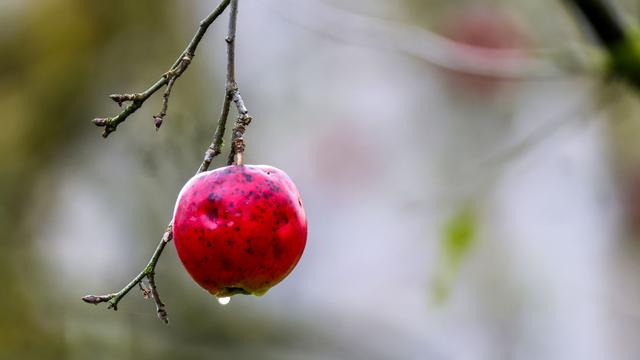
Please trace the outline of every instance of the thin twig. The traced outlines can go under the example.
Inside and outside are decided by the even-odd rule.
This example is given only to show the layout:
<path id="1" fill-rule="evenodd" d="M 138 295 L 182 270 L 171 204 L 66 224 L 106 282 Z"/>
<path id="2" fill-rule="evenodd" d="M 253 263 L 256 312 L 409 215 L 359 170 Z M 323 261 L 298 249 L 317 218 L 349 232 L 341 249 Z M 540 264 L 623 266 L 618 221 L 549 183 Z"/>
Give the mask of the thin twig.
<path id="1" fill-rule="evenodd" d="M 167 324 L 169 322 L 168 318 L 168 314 L 166 308 L 164 304 L 160 299 L 159 294 L 155 281 L 155 272 L 151 271 L 147 276 L 151 290 L 151 294 L 153 298 L 156 305 L 157 314 L 160 319 Z"/>
<path id="2" fill-rule="evenodd" d="M 231 149 L 227 163 L 230 165 L 235 162 L 235 164 L 240 165 L 243 163 L 242 157 L 245 147 L 243 136 L 246 129 L 252 119 L 248 114 L 248 111 L 240 94 L 238 86 L 235 77 L 235 48 L 236 30 L 238 7 L 238 0 L 232 0 L 230 7 L 230 14 L 228 32 L 226 39 L 227 45 L 227 54 L 228 58 L 227 65 L 227 88 L 225 101 L 230 105 L 231 100 L 235 103 L 238 114 L 238 117 L 234 124 L 232 132 L 232 138 Z"/>
<path id="3" fill-rule="evenodd" d="M 169 81 L 165 90 L 163 94 L 162 105 L 161 110 L 159 114 L 154 116 L 154 124 L 157 130 L 160 128 L 166 115 L 168 107 L 168 103 L 171 92 L 174 84 L 177 77 L 172 77 Z"/>
<path id="4" fill-rule="evenodd" d="M 108 308 L 117 311 L 117 307 L 119 302 L 132 288 L 141 283 L 144 278 L 149 278 L 150 274 L 154 273 L 158 260 L 168 242 L 172 240 L 173 236 L 172 226 L 172 222 L 170 222 L 165 231 L 160 241 L 146 267 L 123 288 L 119 292 L 105 295 L 88 295 L 82 298 L 82 300 L 88 303 L 97 304 L 104 302 L 108 302 Z M 154 284 L 150 283 L 151 291 L 158 291 L 154 289 Z"/>
<path id="5" fill-rule="evenodd" d="M 221 112 L 213 138 L 195 175 L 207 171 L 214 157 L 220 154 L 231 102 L 234 101 L 239 108 L 240 114 L 246 116 L 246 109 L 237 91 L 234 69 L 235 57 L 234 45 L 238 0 L 230 0 L 231 6 L 229 24 L 229 32 L 226 39 L 227 45 L 227 75 L 225 96 Z M 117 310 L 118 302 L 134 287 L 138 284 L 147 296 L 150 291 L 155 303 L 158 316 L 163 322 L 168 323 L 168 316 L 165 304 L 161 301 L 155 280 L 155 269 L 158 261 L 165 247 L 173 238 L 173 225 L 172 220 L 168 225 L 162 237 L 146 267 L 119 292 L 105 295 L 87 295 L 81 299 L 87 303 L 96 304 L 107 302 L 109 309 Z M 196 46 L 203 34 L 195 37 L 191 44 L 187 47 L 187 51 L 195 51 Z M 141 282 L 146 278 L 148 280 L 150 289 L 145 289 Z M 244 114 L 240 109 L 240 105 L 244 110 Z"/>
<path id="6" fill-rule="evenodd" d="M 96 126 L 104 127 L 102 136 L 106 138 L 110 134 L 116 130 L 118 125 L 123 122 L 132 114 L 139 109 L 148 98 L 160 89 L 166 85 L 167 89 L 164 94 L 162 108 L 159 114 L 154 116 L 154 123 L 157 129 L 161 125 L 166 113 L 168 105 L 168 101 L 174 81 L 180 77 L 187 68 L 195 55 L 196 50 L 198 46 L 209 27 L 226 8 L 229 4 L 231 0 L 223 0 L 207 17 L 200 22 L 199 27 L 188 45 L 171 67 L 158 81 L 142 93 L 128 94 L 113 94 L 109 97 L 121 106 L 126 102 L 131 102 L 119 114 L 113 117 L 101 118 L 94 119 L 93 122 Z"/>
<path id="7" fill-rule="evenodd" d="M 220 115 L 220 119 L 224 118 L 226 123 L 230 109 L 231 102 L 234 101 L 236 94 L 238 94 L 238 86 L 235 77 L 235 44 L 238 4 L 238 0 L 231 1 L 228 33 L 225 39 L 227 46 L 227 66 L 225 94 L 222 110 Z M 208 166 L 213 158 L 221 153 L 221 148 L 225 131 L 224 126 L 214 133 L 214 141 L 207 150 L 203 164 Z"/>
<path id="8" fill-rule="evenodd" d="M 140 289 L 143 296 L 143 298 L 148 299 L 151 297 L 151 289 L 148 288 L 144 285 L 144 281 L 142 281 L 138 284 Z"/>

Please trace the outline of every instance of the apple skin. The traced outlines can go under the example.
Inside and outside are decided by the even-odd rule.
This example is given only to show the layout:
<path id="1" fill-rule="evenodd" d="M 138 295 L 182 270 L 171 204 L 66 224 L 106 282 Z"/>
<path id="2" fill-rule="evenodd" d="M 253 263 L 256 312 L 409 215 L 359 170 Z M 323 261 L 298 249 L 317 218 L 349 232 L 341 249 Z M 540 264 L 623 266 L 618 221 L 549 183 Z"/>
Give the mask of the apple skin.
<path id="1" fill-rule="evenodd" d="M 286 173 L 274 167 L 263 165 L 233 165 L 201 173 L 189 180 L 179 194 L 174 213 L 173 223 L 174 241 L 179 258 L 190 275 L 199 285 L 217 297 L 225 297 L 237 294 L 261 295 L 285 278 L 297 264 L 305 248 L 307 235 L 307 219 L 298 190 Z"/>

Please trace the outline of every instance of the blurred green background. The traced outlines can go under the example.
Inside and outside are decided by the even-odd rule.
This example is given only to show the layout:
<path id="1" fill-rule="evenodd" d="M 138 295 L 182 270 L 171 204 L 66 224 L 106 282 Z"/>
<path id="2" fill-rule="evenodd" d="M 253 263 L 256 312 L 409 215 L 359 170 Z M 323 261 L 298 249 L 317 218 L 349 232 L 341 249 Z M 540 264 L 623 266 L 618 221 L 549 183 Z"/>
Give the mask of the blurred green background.
<path id="1" fill-rule="evenodd" d="M 212 137 L 224 90 L 226 16 L 221 16 L 204 39 L 191 66 L 175 85 L 163 127 L 155 133 L 151 117 L 161 109 L 159 93 L 105 141 L 90 119 L 119 112 L 108 93 L 143 91 L 167 69 L 216 2 L 192 1 L 0 0 L 0 227 L 4 232 L 0 247 L 0 359 L 560 359 L 637 359 L 640 355 L 640 288 L 639 284 L 640 160 L 637 92 L 606 78 L 599 61 L 605 55 L 592 45 L 573 13 L 556 1 L 332 1 L 241 1 L 238 23 L 237 81 L 254 120 L 247 133 L 247 162 L 274 165 L 287 171 L 302 192 L 310 222 L 308 248 L 294 273 L 262 298 L 237 296 L 224 308 L 194 283 L 182 269 L 171 243 L 159 262 L 156 279 L 171 320 L 169 327 L 157 320 L 153 304 L 132 290 L 115 312 L 81 303 L 82 295 L 117 291 L 145 265 L 169 220 L 177 192 L 197 168 Z M 456 64 L 484 65 L 514 75 L 491 77 L 464 74 Z M 632 22 L 640 13 L 637 1 L 615 1 L 624 18 Z M 433 33 L 476 47 L 517 51 L 452 50 Z"/>

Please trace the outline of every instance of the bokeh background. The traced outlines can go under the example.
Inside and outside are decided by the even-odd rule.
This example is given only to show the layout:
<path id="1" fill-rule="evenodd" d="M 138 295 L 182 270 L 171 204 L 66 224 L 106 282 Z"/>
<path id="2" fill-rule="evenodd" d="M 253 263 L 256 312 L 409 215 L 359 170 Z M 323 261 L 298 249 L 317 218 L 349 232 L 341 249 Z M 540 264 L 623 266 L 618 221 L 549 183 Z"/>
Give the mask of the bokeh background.
<path id="1" fill-rule="evenodd" d="M 640 145 L 639 92 L 607 78 L 599 65 L 602 54 L 561 1 L 277 0 L 240 1 L 237 46 L 237 79 L 253 120 L 247 134 L 247 161 L 283 168 L 299 186 L 310 220 L 306 252 L 292 275 L 261 298 L 237 296 L 224 307 L 194 283 L 182 269 L 172 243 L 159 261 L 157 281 L 172 322 L 167 327 L 156 318 L 154 305 L 133 290 L 115 312 L 80 302 L 81 295 L 117 291 L 144 267 L 170 217 L 177 192 L 196 169 L 213 134 L 224 89 L 226 15 L 220 18 L 203 40 L 193 64 L 175 85 L 164 126 L 155 133 L 151 118 L 160 108 L 159 93 L 106 140 L 89 120 L 119 112 L 108 93 L 142 91 L 166 71 L 192 35 L 198 22 L 218 3 L 211 1 L 145 0 L 0 0 L 0 359 L 640 359 Z M 640 15 L 637 1 L 617 0 L 619 12 L 632 21 Z"/>

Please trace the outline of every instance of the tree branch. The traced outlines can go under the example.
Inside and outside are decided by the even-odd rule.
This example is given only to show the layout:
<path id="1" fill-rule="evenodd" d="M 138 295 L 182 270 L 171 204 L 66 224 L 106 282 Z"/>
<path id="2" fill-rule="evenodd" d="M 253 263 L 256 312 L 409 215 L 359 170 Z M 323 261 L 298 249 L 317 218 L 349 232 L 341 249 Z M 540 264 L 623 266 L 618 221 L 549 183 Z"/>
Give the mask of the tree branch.
<path id="1" fill-rule="evenodd" d="M 231 1 L 231 10 L 229 24 L 228 35 L 226 39 L 228 52 L 227 72 L 228 76 L 227 81 L 227 100 L 235 103 L 238 114 L 238 118 L 235 122 L 232 132 L 232 140 L 231 149 L 227 163 L 230 165 L 235 162 L 238 166 L 244 162 L 242 158 L 245 147 L 243 136 L 246 129 L 252 119 L 248 114 L 248 111 L 240 94 L 238 86 L 235 77 L 235 46 L 238 0 Z"/>
<path id="2" fill-rule="evenodd" d="M 312 7 L 310 11 L 294 5 L 294 0 L 278 2 L 279 6 L 272 7 L 285 19 L 305 29 L 340 42 L 381 49 L 397 51 L 422 60 L 436 67 L 457 73 L 504 79 L 552 79 L 572 73 L 582 74 L 591 72 L 590 64 L 582 64 L 583 60 L 573 57 L 557 63 L 547 58 L 557 58 L 564 55 L 575 55 L 566 50 L 556 49 L 498 49 L 475 46 L 454 41 L 420 27 L 408 25 L 398 22 L 354 13 L 319 0 L 306 0 L 307 7 Z M 574 47 L 572 51 L 581 50 Z"/>
<path id="3" fill-rule="evenodd" d="M 619 15 L 615 11 L 609 2 L 601 0 L 564 0 L 576 10 L 580 13 L 579 15 L 596 36 L 598 40 L 607 51 L 609 56 L 609 70 L 611 75 L 617 76 L 627 81 L 638 89 L 640 89 L 640 38 L 637 33 L 627 28 Z"/>
<path id="4" fill-rule="evenodd" d="M 108 309 L 112 309 L 117 311 L 118 304 L 122 298 L 128 294 L 131 289 L 140 284 L 147 277 L 151 290 L 151 295 L 155 301 L 159 318 L 166 323 L 168 323 L 168 316 L 164 305 L 159 298 L 159 296 L 155 282 L 155 268 L 160 257 L 167 243 L 171 241 L 173 237 L 172 222 L 170 222 L 165 231 L 151 258 L 145 268 L 122 289 L 116 293 L 104 295 L 87 295 L 82 298 L 83 301 L 96 305 L 104 302 L 108 302 Z M 145 295 L 149 294 L 143 289 Z"/>
<path id="5" fill-rule="evenodd" d="M 222 3 L 218 8 L 227 3 L 231 3 L 228 35 L 226 39 L 227 47 L 227 65 L 226 90 L 221 112 L 212 141 L 205 153 L 202 162 L 196 171 L 196 175 L 208 170 L 213 158 L 221 153 L 222 145 L 231 102 L 234 101 L 237 105 L 240 117 L 249 118 L 246 109 L 238 91 L 235 79 L 235 38 L 238 0 L 230 0 Z M 171 220 L 168 225 L 162 237 L 146 267 L 123 288 L 119 292 L 103 295 L 86 295 L 81 299 L 87 303 L 96 304 L 107 302 L 109 309 L 117 310 L 118 304 L 136 285 L 140 286 L 145 297 L 151 295 L 155 303 L 158 316 L 163 322 L 168 323 L 168 316 L 165 304 L 160 299 L 155 280 L 155 269 L 159 259 L 165 247 L 173 238 L 173 225 Z M 193 53 L 203 34 L 197 33 L 185 51 L 189 53 Z M 145 289 L 142 284 L 145 278 L 149 281 L 150 290 Z M 169 85 L 165 94 L 167 99 L 171 89 Z M 211 21 L 217 17 L 210 15 Z M 166 110 L 164 104 L 162 113 Z M 116 101 L 122 99 L 118 96 Z"/>
<path id="6" fill-rule="evenodd" d="M 568 0 L 569 3 L 582 13 L 584 19 L 589 26 L 593 31 L 603 46 L 610 48 L 624 41 L 625 37 L 625 31 L 622 23 L 609 4 L 598 0 Z"/>
<path id="7" fill-rule="evenodd" d="M 164 86 L 168 86 L 163 95 L 163 101 L 160 113 L 154 116 L 154 122 L 156 129 L 160 127 L 166 114 L 169 99 L 174 82 L 183 74 L 190 64 L 195 54 L 197 47 L 210 26 L 226 8 L 229 4 L 231 0 L 223 0 L 206 18 L 201 21 L 198 29 L 185 49 L 167 72 L 154 84 L 142 93 L 126 94 L 113 94 L 108 96 L 113 100 L 121 107 L 123 103 L 130 102 L 119 114 L 113 117 L 101 118 L 96 118 L 92 121 L 95 125 L 104 128 L 102 136 L 106 138 L 108 136 L 117 129 L 118 125 L 125 121 L 129 116 L 139 109 L 148 98 Z"/>

